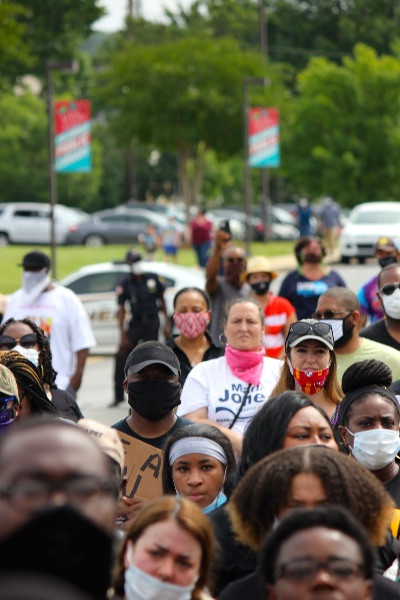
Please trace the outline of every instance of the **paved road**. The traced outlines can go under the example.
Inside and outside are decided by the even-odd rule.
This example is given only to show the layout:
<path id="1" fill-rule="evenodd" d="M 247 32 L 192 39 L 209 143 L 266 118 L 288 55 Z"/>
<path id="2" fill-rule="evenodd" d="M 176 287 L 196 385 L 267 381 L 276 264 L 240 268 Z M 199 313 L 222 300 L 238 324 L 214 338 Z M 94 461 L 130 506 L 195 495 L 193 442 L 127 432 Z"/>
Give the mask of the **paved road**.
<path id="1" fill-rule="evenodd" d="M 126 401 L 117 408 L 107 408 L 113 397 L 112 379 L 113 375 L 113 357 L 96 357 L 94 356 L 89 358 L 85 371 L 83 384 L 79 394 L 79 403 L 84 416 L 93 418 L 107 424 L 112 424 L 124 417 L 127 416 L 129 407 Z M 356 292 L 363 283 L 377 272 L 377 265 L 373 262 L 363 265 L 334 265 L 334 267 L 342 276 L 348 285 L 350 289 Z M 273 283 L 272 287 L 273 291 L 277 291 L 281 281 L 286 272 L 282 272 L 279 277 Z"/>

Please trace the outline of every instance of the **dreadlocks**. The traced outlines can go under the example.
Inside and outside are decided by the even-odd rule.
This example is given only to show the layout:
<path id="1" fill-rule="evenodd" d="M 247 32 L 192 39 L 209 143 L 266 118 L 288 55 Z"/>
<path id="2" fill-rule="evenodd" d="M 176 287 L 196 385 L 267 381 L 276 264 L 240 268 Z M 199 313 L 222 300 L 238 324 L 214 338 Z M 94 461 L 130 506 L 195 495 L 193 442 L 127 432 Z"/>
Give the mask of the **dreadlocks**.
<path id="1" fill-rule="evenodd" d="M 16 351 L 2 351 L 0 354 L 0 363 L 8 368 L 13 374 L 19 387 L 22 391 L 19 395 L 21 401 L 26 396 L 30 404 L 32 413 L 48 413 L 59 414 L 59 412 L 48 398 L 44 389 L 42 380 L 37 369 L 31 362 Z"/>
<path id="2" fill-rule="evenodd" d="M 52 357 L 49 340 L 41 328 L 28 318 L 21 319 L 17 320 L 10 318 L 0 326 L 0 335 L 2 335 L 8 326 L 17 323 L 23 323 L 30 327 L 36 335 L 37 341 L 39 348 L 39 364 L 43 382 L 51 388 L 55 388 L 55 381 L 57 373 L 52 366 Z"/>

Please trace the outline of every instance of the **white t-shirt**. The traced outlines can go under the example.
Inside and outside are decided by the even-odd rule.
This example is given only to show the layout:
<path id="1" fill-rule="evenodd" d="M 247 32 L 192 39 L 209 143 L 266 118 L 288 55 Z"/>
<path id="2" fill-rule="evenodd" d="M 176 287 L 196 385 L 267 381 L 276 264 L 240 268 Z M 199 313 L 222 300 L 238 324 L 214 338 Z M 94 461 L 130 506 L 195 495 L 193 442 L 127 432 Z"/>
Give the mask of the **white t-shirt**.
<path id="1" fill-rule="evenodd" d="M 182 389 L 181 403 L 178 408 L 177 415 L 182 416 L 204 407 L 208 408 L 208 419 L 228 428 L 237 413 L 248 386 L 246 382 L 236 377 L 229 368 L 224 355 L 222 357 L 200 363 L 191 370 Z M 233 430 L 243 434 L 247 425 L 270 395 L 279 378 L 282 365 L 282 360 L 265 357 L 260 384 L 251 386 L 244 406 L 239 417 L 233 426 Z"/>
<path id="2" fill-rule="evenodd" d="M 52 355 L 52 365 L 57 372 L 56 385 L 61 389 L 66 389 L 76 367 L 75 354 L 80 350 L 93 347 L 96 343 L 88 316 L 81 302 L 74 292 L 62 286 L 55 285 L 52 289 L 42 293 L 30 304 L 26 304 L 26 296 L 21 288 L 11 295 L 4 315 L 3 322 L 11 318 L 17 319 L 28 318 L 40 326 L 49 338 Z"/>

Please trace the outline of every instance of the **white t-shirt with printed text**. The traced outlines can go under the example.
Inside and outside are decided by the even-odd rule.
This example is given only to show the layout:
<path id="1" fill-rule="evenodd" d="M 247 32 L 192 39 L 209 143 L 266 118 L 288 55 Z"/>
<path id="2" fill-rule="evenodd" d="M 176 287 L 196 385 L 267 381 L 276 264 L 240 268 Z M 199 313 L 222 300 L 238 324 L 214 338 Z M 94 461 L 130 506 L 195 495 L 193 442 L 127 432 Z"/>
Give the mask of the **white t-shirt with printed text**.
<path id="1" fill-rule="evenodd" d="M 21 288 L 10 296 L 7 308 L 3 319 L 3 323 L 10 318 L 19 319 L 28 318 L 41 327 L 49 339 L 52 356 L 52 366 L 57 372 L 56 385 L 61 389 L 65 390 L 68 386 L 71 377 L 76 370 L 75 354 L 80 350 L 93 347 L 96 343 L 88 316 L 80 300 L 74 292 L 62 286 L 54 285 L 53 288 L 40 294 L 31 304 L 26 304 L 26 296 Z"/>
<path id="2" fill-rule="evenodd" d="M 235 376 L 230 369 L 224 356 L 221 357 L 200 363 L 191 370 L 186 380 L 182 391 L 181 402 L 177 411 L 178 416 L 182 416 L 205 407 L 208 409 L 208 419 L 222 426 L 229 427 L 239 409 L 249 384 Z M 279 378 L 283 362 L 274 358 L 265 357 L 261 380 L 259 385 L 251 385 L 245 404 L 239 416 L 232 429 L 243 434 L 252 417 L 256 414 L 263 404 L 269 397 Z"/>

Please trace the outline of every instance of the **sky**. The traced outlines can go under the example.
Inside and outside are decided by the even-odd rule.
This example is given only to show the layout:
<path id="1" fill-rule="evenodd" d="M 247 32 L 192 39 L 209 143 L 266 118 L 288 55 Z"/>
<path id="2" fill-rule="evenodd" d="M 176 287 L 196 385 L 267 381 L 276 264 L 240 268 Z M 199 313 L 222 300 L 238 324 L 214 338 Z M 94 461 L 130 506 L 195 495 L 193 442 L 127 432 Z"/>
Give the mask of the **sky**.
<path id="1" fill-rule="evenodd" d="M 108 32 L 120 30 L 123 26 L 124 20 L 127 10 L 128 0 L 101 0 L 98 4 L 106 9 L 108 14 L 94 24 L 94 29 Z M 193 0 L 140 0 L 141 6 L 141 11 L 142 15 L 145 19 L 159 22 L 163 21 L 164 8 L 175 9 L 180 5 L 186 8 L 191 4 Z"/>

